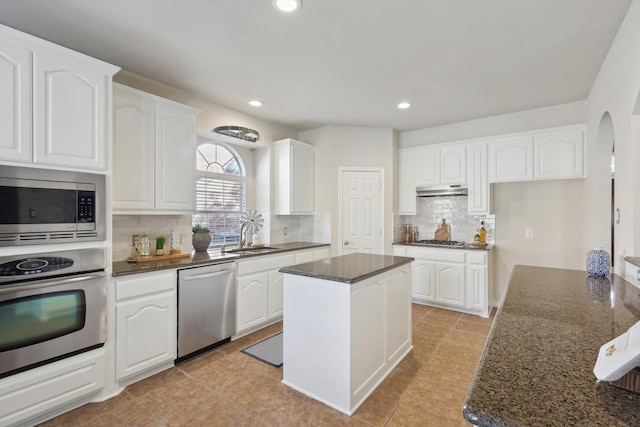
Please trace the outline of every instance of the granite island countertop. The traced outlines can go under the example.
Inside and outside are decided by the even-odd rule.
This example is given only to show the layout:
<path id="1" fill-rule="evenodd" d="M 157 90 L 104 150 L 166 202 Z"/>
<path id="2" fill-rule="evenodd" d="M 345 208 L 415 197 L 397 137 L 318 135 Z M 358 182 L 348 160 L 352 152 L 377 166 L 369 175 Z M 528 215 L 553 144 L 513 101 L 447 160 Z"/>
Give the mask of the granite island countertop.
<path id="1" fill-rule="evenodd" d="M 415 258 L 397 256 L 357 253 L 350 254 L 281 268 L 279 272 L 351 284 L 356 283 L 384 272 L 412 262 Z"/>
<path id="2" fill-rule="evenodd" d="M 307 242 L 290 242 L 288 243 L 270 244 L 269 247 L 278 248 L 275 250 L 257 254 L 243 254 L 226 252 L 222 252 L 220 248 L 210 249 L 206 252 L 192 252 L 191 257 L 158 261 L 139 263 L 123 261 L 112 262 L 112 276 L 115 277 L 127 275 L 157 271 L 168 269 L 187 268 L 200 265 L 204 265 L 245 259 L 250 257 L 263 256 L 292 251 L 317 248 L 331 245 L 330 244 Z"/>
<path id="3" fill-rule="evenodd" d="M 504 302 L 497 314 L 474 379 L 463 408 L 463 414 L 466 420 L 478 426 L 640 426 L 640 395 L 613 386 L 605 382 L 597 384 L 593 370 L 600 347 L 640 320 L 640 289 L 615 274 L 595 279 L 582 271 L 515 265 Z"/>

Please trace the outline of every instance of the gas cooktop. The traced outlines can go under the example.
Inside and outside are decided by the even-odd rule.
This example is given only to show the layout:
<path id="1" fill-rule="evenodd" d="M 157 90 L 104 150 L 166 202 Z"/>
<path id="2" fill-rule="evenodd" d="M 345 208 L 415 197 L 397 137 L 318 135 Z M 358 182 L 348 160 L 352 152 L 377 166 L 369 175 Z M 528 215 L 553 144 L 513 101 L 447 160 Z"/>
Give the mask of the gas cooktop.
<path id="1" fill-rule="evenodd" d="M 451 241 L 431 240 L 420 240 L 412 243 L 413 245 L 426 246 L 443 246 L 464 247 L 466 242 L 462 241 Z"/>

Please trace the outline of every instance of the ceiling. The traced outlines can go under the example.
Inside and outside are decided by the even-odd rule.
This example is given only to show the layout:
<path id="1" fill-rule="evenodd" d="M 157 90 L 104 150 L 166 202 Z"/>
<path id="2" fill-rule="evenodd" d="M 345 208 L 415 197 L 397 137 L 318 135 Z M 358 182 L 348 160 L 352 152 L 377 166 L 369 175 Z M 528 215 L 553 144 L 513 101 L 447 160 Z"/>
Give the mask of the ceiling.
<path id="1" fill-rule="evenodd" d="M 402 131 L 418 129 L 586 99 L 631 0 L 304 0 L 301 11 L 290 15 L 277 12 L 267 0 L 0 0 L 0 23 L 112 63 L 128 71 L 174 87 L 253 116 L 300 131 L 330 125 L 389 127 Z M 252 97 L 264 101 L 264 107 L 256 108 L 246 104 Z M 409 101 L 413 107 L 402 111 L 395 107 L 401 101 Z"/>

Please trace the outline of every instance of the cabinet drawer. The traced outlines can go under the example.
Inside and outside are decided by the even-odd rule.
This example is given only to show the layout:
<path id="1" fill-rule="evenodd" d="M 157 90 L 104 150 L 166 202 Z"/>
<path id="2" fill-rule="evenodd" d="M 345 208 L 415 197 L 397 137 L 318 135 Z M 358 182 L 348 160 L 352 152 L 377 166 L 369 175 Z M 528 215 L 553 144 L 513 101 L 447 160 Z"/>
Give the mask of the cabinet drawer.
<path id="1" fill-rule="evenodd" d="M 263 271 L 274 270 L 285 266 L 294 265 L 296 260 L 295 259 L 295 254 L 292 253 L 285 255 L 261 256 L 254 260 L 240 261 L 238 263 L 237 275 L 243 275 Z"/>
<path id="2" fill-rule="evenodd" d="M 177 277 L 175 269 L 168 272 L 140 274 L 139 275 L 116 279 L 116 300 L 120 301 L 131 298 L 165 292 L 174 292 L 177 286 Z"/>
<path id="3" fill-rule="evenodd" d="M 471 251 L 467 253 L 467 260 L 469 264 L 473 264 L 486 265 L 487 259 L 487 255 L 485 252 L 479 251 Z"/>
<path id="4" fill-rule="evenodd" d="M 418 259 L 426 259 L 436 261 L 454 262 L 465 263 L 465 251 L 456 249 L 444 250 L 425 248 L 407 248 L 406 255 L 408 257 L 412 257 Z"/>
<path id="5" fill-rule="evenodd" d="M 304 251 L 295 253 L 295 264 L 299 264 L 303 263 L 312 262 L 314 258 L 314 254 L 312 249 L 308 251 Z"/>

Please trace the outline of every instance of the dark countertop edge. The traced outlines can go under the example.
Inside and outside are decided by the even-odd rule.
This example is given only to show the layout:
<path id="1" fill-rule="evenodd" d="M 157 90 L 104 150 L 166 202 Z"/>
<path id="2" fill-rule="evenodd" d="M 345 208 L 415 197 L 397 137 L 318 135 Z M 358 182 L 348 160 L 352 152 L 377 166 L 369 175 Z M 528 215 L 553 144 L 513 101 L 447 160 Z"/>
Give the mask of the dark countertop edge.
<path id="1" fill-rule="evenodd" d="M 188 268 L 203 265 L 210 265 L 241 260 L 261 256 L 285 253 L 287 252 L 331 246 L 327 243 L 301 242 L 292 242 L 288 243 L 274 244 L 268 246 L 277 248 L 277 250 L 256 254 L 246 254 L 228 253 L 224 254 L 218 249 L 206 252 L 192 252 L 191 258 L 187 258 L 141 263 L 133 263 L 125 261 L 117 261 L 112 263 L 112 277 L 119 277 L 136 274 L 172 269 Z"/>
<path id="2" fill-rule="evenodd" d="M 623 259 L 626 261 L 638 267 L 640 267 L 640 257 L 635 257 L 627 256 Z"/>
<path id="3" fill-rule="evenodd" d="M 422 248 L 443 249 L 466 250 L 478 250 L 487 251 L 493 249 L 494 245 L 489 244 L 485 247 L 475 247 L 470 244 L 463 246 L 454 246 L 444 245 L 440 246 L 434 245 L 435 246 L 419 245 L 415 245 L 411 243 L 403 242 L 395 242 L 391 245 L 401 246 L 405 246 L 415 248 Z"/>
<path id="4" fill-rule="evenodd" d="M 278 272 L 289 274 L 314 278 L 349 284 L 354 284 L 385 272 L 413 262 L 416 258 L 398 256 L 384 255 L 379 256 L 388 256 L 398 260 L 398 262 L 388 266 L 379 268 L 370 272 L 352 278 L 348 278 L 341 276 L 329 275 L 325 275 L 317 273 L 301 271 L 295 268 L 297 265 L 281 268 Z M 314 261 L 314 262 L 302 264 L 297 264 L 300 265 L 312 264 L 320 261 Z M 335 257 L 332 259 L 339 258 L 341 257 Z"/>

